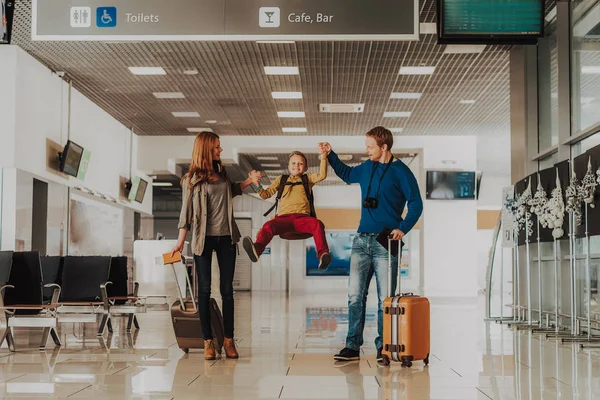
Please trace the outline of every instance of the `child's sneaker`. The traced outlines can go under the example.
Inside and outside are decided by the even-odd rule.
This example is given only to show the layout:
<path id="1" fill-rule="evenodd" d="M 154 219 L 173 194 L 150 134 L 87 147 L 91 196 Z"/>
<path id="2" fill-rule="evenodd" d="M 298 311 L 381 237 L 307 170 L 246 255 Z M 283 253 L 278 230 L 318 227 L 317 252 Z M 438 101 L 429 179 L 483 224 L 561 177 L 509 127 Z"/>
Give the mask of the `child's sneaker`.
<path id="1" fill-rule="evenodd" d="M 332 261 L 332 257 L 330 253 L 328 252 L 324 253 L 323 253 L 320 258 L 319 269 L 324 270 L 328 268 Z"/>
<path id="2" fill-rule="evenodd" d="M 259 258 L 259 257 L 254 244 L 251 238 L 249 237 L 244 237 L 242 242 L 244 250 L 245 250 L 249 257 L 252 262 L 257 262 Z"/>

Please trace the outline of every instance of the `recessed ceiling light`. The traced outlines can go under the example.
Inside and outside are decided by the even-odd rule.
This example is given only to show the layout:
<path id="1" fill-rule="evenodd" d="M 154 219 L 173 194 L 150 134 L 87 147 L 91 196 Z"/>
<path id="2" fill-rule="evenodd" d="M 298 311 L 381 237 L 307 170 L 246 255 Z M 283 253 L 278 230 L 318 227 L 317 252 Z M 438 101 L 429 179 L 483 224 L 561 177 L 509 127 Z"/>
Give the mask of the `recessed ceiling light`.
<path id="1" fill-rule="evenodd" d="M 297 67 L 273 66 L 265 66 L 264 69 L 266 75 L 299 75 L 299 68 Z"/>
<path id="2" fill-rule="evenodd" d="M 198 112 L 172 112 L 172 115 L 175 117 L 183 118 L 188 117 L 198 117 L 200 116 Z"/>
<path id="3" fill-rule="evenodd" d="M 208 120 L 206 121 L 205 122 L 205 123 L 210 124 L 216 124 L 219 122 L 216 120 Z"/>
<path id="4" fill-rule="evenodd" d="M 421 93 L 406 93 L 394 92 L 392 93 L 391 94 L 391 99 L 420 99 L 422 95 Z"/>
<path id="5" fill-rule="evenodd" d="M 181 99 L 185 98 L 184 94 L 180 92 L 153 92 L 153 94 L 156 98 L 161 99 Z"/>
<path id="6" fill-rule="evenodd" d="M 437 25 L 434 21 L 434 23 L 420 23 L 420 27 L 419 32 L 421 34 L 437 34 Z"/>
<path id="7" fill-rule="evenodd" d="M 485 49 L 487 45 L 447 45 L 444 51 L 444 54 L 475 54 L 482 53 Z"/>
<path id="8" fill-rule="evenodd" d="M 475 100 L 460 100 L 459 103 L 461 104 L 465 104 L 470 105 L 475 103 L 477 101 Z"/>
<path id="9" fill-rule="evenodd" d="M 418 67 L 401 67 L 399 73 L 401 75 L 430 75 L 434 73 L 436 68 L 437 67 L 428 67 L 420 66 Z"/>
<path id="10" fill-rule="evenodd" d="M 584 66 L 581 68 L 581 72 L 585 74 L 600 74 L 600 66 Z"/>
<path id="11" fill-rule="evenodd" d="M 275 161 L 278 160 L 278 157 L 272 156 L 257 156 L 259 157 L 255 157 L 259 160 L 271 161 Z"/>
<path id="12" fill-rule="evenodd" d="M 262 167 L 279 168 L 281 167 L 281 164 L 277 163 L 278 164 L 272 163 L 265 163 L 261 164 L 262 166 Z"/>
<path id="13" fill-rule="evenodd" d="M 165 70 L 161 67 L 128 67 L 129 70 L 132 74 L 137 75 L 165 75 L 167 74 Z"/>
<path id="14" fill-rule="evenodd" d="M 289 111 L 285 111 L 287 112 L 278 112 L 278 116 L 281 118 L 303 118 L 305 117 L 305 113 L 304 112 L 300 112 L 294 111 L 295 112 Z"/>
<path id="15" fill-rule="evenodd" d="M 403 132 L 403 128 L 392 128 L 389 130 L 393 133 L 399 133 Z"/>
<path id="16" fill-rule="evenodd" d="M 302 99 L 302 92 L 272 92 L 272 95 L 273 99 Z"/>
<path id="17" fill-rule="evenodd" d="M 411 116 L 412 114 L 412 112 L 384 112 L 383 118 L 407 118 Z"/>
<path id="18" fill-rule="evenodd" d="M 171 187 L 174 185 L 170 182 L 153 182 L 152 185 L 156 187 Z"/>
<path id="19" fill-rule="evenodd" d="M 187 128 L 188 131 L 194 133 L 203 132 L 207 131 L 208 132 L 212 132 L 212 130 L 211 128 L 199 127 L 190 127 L 192 128 Z"/>
<path id="20" fill-rule="evenodd" d="M 188 75 L 196 75 L 200 72 L 196 69 L 192 69 L 188 70 L 184 70 L 183 73 L 183 74 Z"/>
<path id="21" fill-rule="evenodd" d="M 296 41 L 280 40 L 264 40 L 260 41 L 257 41 L 257 43 L 264 44 L 294 44 L 295 42 Z"/>
<path id="22" fill-rule="evenodd" d="M 303 133 L 307 132 L 307 128 L 303 127 L 284 127 L 283 130 L 284 133 Z"/>
<path id="23" fill-rule="evenodd" d="M 353 156 L 350 154 L 342 154 L 338 155 L 338 158 L 343 161 L 349 161 L 353 159 Z"/>

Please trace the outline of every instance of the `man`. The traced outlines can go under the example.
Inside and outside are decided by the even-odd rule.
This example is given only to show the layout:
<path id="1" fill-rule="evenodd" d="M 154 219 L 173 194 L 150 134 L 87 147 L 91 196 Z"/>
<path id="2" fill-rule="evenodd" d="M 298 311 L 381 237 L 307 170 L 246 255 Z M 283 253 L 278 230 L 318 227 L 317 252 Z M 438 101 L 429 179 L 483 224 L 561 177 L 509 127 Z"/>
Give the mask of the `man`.
<path id="1" fill-rule="evenodd" d="M 413 227 L 421 216 L 423 205 L 418 185 L 414 175 L 402 161 L 395 159 L 391 151 L 393 144 L 393 136 L 387 128 L 377 127 L 366 133 L 366 151 L 369 159 L 357 166 L 350 167 L 343 163 L 332 149 L 330 143 L 319 143 L 320 148 L 328 155 L 329 162 L 338 176 L 348 184 L 359 183 L 361 188 L 361 217 L 358 233 L 353 240 L 350 272 L 348 300 L 349 310 L 349 327 L 346 342 L 346 347 L 334 356 L 335 360 L 342 361 L 359 360 L 363 338 L 368 288 L 373 274 L 376 278 L 378 298 L 378 336 L 375 341 L 377 352 L 377 359 L 381 361 L 381 352 L 383 345 L 383 317 L 382 302 L 388 295 L 388 252 L 376 239 L 378 234 L 385 228 L 391 230 L 390 238 L 395 241 L 400 241 Z M 392 257 L 392 291 L 395 292 L 400 254 L 396 257 Z M 401 215 L 408 204 L 408 211 L 404 220 Z"/>

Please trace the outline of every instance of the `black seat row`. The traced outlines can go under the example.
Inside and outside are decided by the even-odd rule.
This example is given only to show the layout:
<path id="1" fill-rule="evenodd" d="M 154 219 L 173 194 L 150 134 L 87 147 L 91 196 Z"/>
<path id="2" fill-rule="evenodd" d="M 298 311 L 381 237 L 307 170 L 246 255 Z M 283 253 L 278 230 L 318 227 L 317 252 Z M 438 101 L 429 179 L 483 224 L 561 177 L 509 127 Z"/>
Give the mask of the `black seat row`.
<path id="1" fill-rule="evenodd" d="M 55 331 L 57 316 L 64 314 L 103 314 L 97 335 L 102 335 L 106 326 L 112 333 L 111 314 L 129 315 L 127 331 L 131 331 L 132 322 L 139 330 L 139 325 L 135 316 L 138 286 L 136 282 L 133 295 L 128 293 L 127 274 L 127 257 L 87 256 L 83 257 L 69 256 L 40 257 L 38 252 L 0 252 L 0 282 L 2 286 L 0 297 L 0 304 L 4 310 L 0 316 L 8 327 L 6 337 L 11 348 L 10 326 L 44 327 L 43 342 L 40 347 L 44 348 L 48 333 L 51 333 L 56 344 L 60 345 Z"/>

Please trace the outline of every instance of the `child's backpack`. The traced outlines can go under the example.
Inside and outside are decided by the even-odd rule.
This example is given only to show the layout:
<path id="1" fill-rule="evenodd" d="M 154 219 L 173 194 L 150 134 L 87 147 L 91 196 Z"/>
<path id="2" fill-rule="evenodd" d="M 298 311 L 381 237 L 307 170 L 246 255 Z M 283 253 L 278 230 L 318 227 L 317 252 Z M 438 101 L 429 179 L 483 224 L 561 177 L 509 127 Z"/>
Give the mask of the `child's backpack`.
<path id="1" fill-rule="evenodd" d="M 312 192 L 309 186 L 308 177 L 305 173 L 301 177 L 301 182 L 297 182 L 287 183 L 289 175 L 282 175 L 277 193 L 275 204 L 264 214 L 265 217 L 273 211 L 277 207 L 280 200 L 283 194 L 286 185 L 291 187 L 302 184 L 303 186 L 310 205 L 310 216 L 316 218 L 316 214 L 314 206 L 314 197 Z"/>

